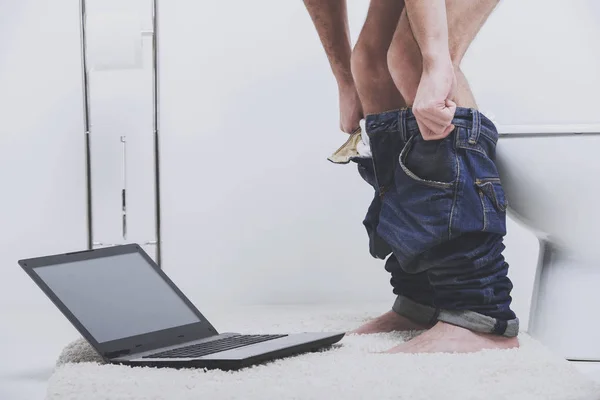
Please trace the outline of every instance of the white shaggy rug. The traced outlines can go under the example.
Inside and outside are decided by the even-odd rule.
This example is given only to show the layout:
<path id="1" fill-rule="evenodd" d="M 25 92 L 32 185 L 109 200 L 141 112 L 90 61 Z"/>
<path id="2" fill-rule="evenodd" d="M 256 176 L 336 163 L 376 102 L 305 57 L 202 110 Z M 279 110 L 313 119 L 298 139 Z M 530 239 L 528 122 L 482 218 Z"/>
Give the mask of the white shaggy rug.
<path id="1" fill-rule="evenodd" d="M 71 343 L 60 356 L 55 371 L 48 384 L 47 399 L 124 400 L 150 399 L 154 400 L 279 399 L 396 399 L 423 400 L 427 399 L 498 400 L 600 400 L 600 387 L 578 371 L 566 361 L 554 355 L 527 335 L 521 335 L 521 348 L 517 350 L 499 350 L 468 354 L 376 354 L 407 339 L 398 333 L 363 336 L 346 336 L 339 347 L 325 352 L 306 354 L 235 372 L 138 368 L 100 364 L 94 351 L 82 340 Z M 345 331 L 384 311 L 384 307 L 315 306 L 279 306 L 222 310 L 206 315 L 219 331 L 250 333 L 321 331 Z"/>

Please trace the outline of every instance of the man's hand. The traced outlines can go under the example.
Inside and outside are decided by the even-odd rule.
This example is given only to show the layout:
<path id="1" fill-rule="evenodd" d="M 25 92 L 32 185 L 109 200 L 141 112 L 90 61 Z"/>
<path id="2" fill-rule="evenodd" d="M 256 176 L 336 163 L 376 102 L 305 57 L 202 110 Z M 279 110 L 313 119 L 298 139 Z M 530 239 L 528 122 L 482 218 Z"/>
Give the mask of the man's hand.
<path id="1" fill-rule="evenodd" d="M 452 100 L 456 86 L 456 78 L 453 67 L 449 60 L 441 65 L 436 65 L 430 66 L 424 61 L 422 76 L 417 91 L 413 107 L 413 111 L 417 120 L 418 125 L 424 140 L 439 140 L 447 137 L 454 128 L 451 124 L 453 118 L 456 110 L 456 105 Z"/>
<path id="2" fill-rule="evenodd" d="M 346 0 L 304 0 L 305 5 L 315 26 L 337 82 L 339 90 L 340 124 L 340 128 L 343 132 L 350 133 L 356 130 L 363 115 L 362 107 L 354 84 L 351 69 L 351 51 L 350 32 L 348 22 Z"/>
<path id="3" fill-rule="evenodd" d="M 413 34 L 419 46 L 423 61 L 423 70 L 413 106 L 413 111 L 415 115 L 422 135 L 425 140 L 431 140 L 442 139 L 449 135 L 453 128 L 451 124 L 457 105 L 452 101 L 456 84 L 456 79 L 449 52 L 446 0 L 405 0 L 407 13 Z"/>
<path id="4" fill-rule="evenodd" d="M 340 129 L 344 132 L 349 134 L 354 132 L 359 126 L 360 121 L 363 117 L 363 113 L 362 106 L 354 85 L 343 88 L 340 87 L 339 92 L 340 122 Z"/>

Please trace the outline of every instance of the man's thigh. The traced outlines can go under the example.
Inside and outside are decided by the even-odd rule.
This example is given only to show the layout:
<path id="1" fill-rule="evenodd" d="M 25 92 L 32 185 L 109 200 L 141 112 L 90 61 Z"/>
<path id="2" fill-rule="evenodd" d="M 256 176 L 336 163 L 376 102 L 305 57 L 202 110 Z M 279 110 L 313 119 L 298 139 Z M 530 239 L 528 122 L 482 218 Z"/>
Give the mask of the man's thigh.
<path id="1" fill-rule="evenodd" d="M 449 38 L 450 51 L 452 59 L 455 64 L 459 64 L 466 52 L 468 48 L 499 2 L 499 0 L 446 0 Z"/>
<path id="2" fill-rule="evenodd" d="M 383 51 L 384 57 L 388 49 L 399 21 L 400 16 L 404 8 L 404 0 L 371 0 L 369 6 L 366 18 L 357 41 L 357 45 L 363 45 L 367 47 L 372 51 Z"/>
<path id="3" fill-rule="evenodd" d="M 446 0 L 450 52 L 453 61 L 456 65 L 461 61 L 468 48 L 497 5 L 500 0 Z M 409 57 L 418 57 L 418 60 L 413 60 L 412 65 L 421 67 L 421 55 L 416 41 L 412 32 L 406 10 L 403 10 L 396 30 L 394 36 L 394 41 L 401 42 L 403 51 L 407 53 Z"/>

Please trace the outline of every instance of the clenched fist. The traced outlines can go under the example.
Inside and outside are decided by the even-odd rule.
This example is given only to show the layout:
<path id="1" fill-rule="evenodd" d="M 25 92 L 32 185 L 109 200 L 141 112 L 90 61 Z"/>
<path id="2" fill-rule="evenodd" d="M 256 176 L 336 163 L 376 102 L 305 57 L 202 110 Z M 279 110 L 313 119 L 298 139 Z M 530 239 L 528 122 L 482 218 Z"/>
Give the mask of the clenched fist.
<path id="1" fill-rule="evenodd" d="M 439 140 L 447 137 L 454 128 L 451 123 L 456 110 L 456 105 L 452 100 L 456 86 L 456 77 L 454 73 L 454 69 L 449 59 L 448 62 L 424 67 L 420 82 L 417 91 L 413 107 L 413 112 L 417 120 L 418 125 L 424 140 Z"/>

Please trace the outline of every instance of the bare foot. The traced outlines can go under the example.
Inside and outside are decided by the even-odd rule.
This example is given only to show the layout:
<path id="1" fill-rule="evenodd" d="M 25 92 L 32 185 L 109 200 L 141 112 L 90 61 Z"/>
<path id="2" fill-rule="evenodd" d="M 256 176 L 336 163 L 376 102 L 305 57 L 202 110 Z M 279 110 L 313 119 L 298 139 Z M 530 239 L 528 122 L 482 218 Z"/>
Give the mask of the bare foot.
<path id="1" fill-rule="evenodd" d="M 491 334 L 474 332 L 467 329 L 439 321 L 436 325 L 426 332 L 410 340 L 387 351 L 389 353 L 467 353 L 476 352 L 485 349 L 507 349 L 520 347 L 517 337 L 510 338 Z"/>
<path id="2" fill-rule="evenodd" d="M 396 331 L 423 330 L 427 328 L 426 326 L 418 324 L 407 318 L 400 315 L 393 311 L 390 311 L 374 319 L 352 331 L 348 332 L 350 334 L 365 334 L 382 333 Z"/>

